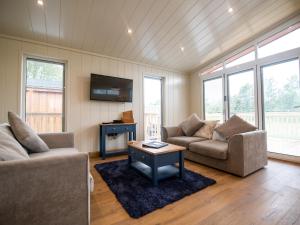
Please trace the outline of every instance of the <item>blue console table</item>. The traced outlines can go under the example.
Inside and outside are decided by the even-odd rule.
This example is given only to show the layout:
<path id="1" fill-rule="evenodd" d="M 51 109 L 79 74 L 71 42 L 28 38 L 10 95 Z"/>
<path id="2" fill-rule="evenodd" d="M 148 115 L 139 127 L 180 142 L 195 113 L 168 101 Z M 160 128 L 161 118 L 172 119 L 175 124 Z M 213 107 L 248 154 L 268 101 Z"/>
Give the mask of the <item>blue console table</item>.
<path id="1" fill-rule="evenodd" d="M 99 147 L 100 155 L 104 161 L 107 155 L 108 156 L 128 153 L 128 148 L 124 149 L 115 150 L 110 152 L 106 152 L 106 136 L 108 135 L 115 134 L 128 133 L 128 139 L 129 141 L 136 140 L 136 123 L 121 123 L 117 124 L 114 123 L 110 124 L 100 124 L 99 141 Z"/>

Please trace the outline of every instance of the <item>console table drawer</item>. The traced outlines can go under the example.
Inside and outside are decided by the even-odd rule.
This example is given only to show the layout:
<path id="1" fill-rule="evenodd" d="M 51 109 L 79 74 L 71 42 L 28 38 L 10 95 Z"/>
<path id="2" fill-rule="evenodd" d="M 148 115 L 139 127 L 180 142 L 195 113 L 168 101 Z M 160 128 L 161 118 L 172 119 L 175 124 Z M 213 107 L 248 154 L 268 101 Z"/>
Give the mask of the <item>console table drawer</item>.
<path id="1" fill-rule="evenodd" d="M 104 129 L 106 129 L 106 133 L 118 133 L 133 132 L 135 128 L 136 127 L 132 126 L 128 125 L 130 126 L 108 126 Z"/>
<path id="2" fill-rule="evenodd" d="M 110 126 L 105 128 L 107 134 L 108 133 L 116 133 L 120 132 L 120 127 L 114 126 Z"/>

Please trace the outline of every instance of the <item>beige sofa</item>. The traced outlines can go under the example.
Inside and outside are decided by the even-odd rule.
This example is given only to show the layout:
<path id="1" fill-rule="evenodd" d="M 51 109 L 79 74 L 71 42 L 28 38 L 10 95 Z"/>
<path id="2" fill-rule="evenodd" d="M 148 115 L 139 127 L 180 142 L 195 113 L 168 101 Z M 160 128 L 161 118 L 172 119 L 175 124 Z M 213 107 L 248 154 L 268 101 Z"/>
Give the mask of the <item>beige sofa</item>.
<path id="1" fill-rule="evenodd" d="M 29 154 L 30 159 L 6 161 L 0 161 L 0 224 L 11 225 L 80 225 L 89 225 L 89 162 L 87 153 L 79 153 L 74 147 L 74 137 L 72 133 L 52 133 L 50 134 L 41 134 L 40 136 L 46 143 L 49 147 L 50 151 L 42 153 L 37 153 Z"/>
<path id="2" fill-rule="evenodd" d="M 261 130 L 238 134 L 233 136 L 226 142 L 224 141 L 210 140 L 203 138 L 197 137 L 177 136 L 180 128 L 176 127 L 163 127 L 162 133 L 163 141 L 174 144 L 186 147 L 185 158 L 192 161 L 196 162 L 215 168 L 237 175 L 243 177 L 248 175 L 267 165 L 267 153 L 266 132 Z"/>

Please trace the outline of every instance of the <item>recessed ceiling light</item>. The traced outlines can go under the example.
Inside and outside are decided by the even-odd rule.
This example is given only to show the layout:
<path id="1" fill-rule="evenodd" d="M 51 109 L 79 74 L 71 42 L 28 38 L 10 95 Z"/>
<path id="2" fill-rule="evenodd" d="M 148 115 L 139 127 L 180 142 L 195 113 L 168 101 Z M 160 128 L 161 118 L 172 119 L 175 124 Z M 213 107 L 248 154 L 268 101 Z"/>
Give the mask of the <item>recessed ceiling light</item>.
<path id="1" fill-rule="evenodd" d="M 132 34 L 132 29 L 128 28 L 128 32 L 127 30 L 128 34 Z"/>
<path id="2" fill-rule="evenodd" d="M 233 13 L 233 8 L 229 8 L 228 11 L 229 13 Z"/>
<path id="3" fill-rule="evenodd" d="M 37 4 L 41 6 L 45 5 L 44 4 L 43 0 L 37 0 Z"/>
<path id="4" fill-rule="evenodd" d="M 185 50 L 184 47 L 180 47 L 180 50 L 183 52 Z"/>

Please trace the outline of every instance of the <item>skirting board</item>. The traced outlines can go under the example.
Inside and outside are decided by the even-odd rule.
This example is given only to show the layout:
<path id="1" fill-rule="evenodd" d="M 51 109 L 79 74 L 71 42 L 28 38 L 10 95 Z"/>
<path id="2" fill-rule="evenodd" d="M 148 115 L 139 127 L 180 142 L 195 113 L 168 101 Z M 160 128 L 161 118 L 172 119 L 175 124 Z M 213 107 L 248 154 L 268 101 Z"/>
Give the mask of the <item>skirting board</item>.
<path id="1" fill-rule="evenodd" d="M 300 158 L 299 156 L 295 156 L 280 154 L 278 153 L 268 152 L 268 157 L 271 158 L 280 160 L 285 161 L 297 163 L 300 163 Z"/>
<path id="2" fill-rule="evenodd" d="M 99 152 L 90 152 L 88 153 L 90 158 L 99 158 L 100 157 Z"/>

